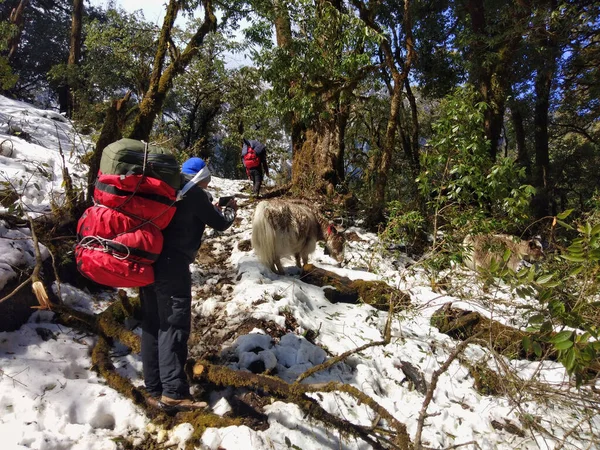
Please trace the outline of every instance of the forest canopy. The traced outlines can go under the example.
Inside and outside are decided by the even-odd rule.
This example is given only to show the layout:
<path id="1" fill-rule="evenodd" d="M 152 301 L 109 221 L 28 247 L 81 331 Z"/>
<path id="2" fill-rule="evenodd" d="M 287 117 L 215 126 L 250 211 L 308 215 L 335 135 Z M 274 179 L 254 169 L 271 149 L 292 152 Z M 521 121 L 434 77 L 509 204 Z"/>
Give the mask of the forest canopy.
<path id="1" fill-rule="evenodd" d="M 131 93 L 115 134 L 167 142 L 178 153 L 211 157 L 216 172 L 231 177 L 244 176 L 238 154 L 242 136 L 249 135 L 264 140 L 275 155 L 279 183 L 289 178 L 294 187 L 331 195 L 352 192 L 377 224 L 389 218 L 389 202 L 399 201 L 404 209 L 431 215 L 432 199 L 453 201 L 460 210 L 476 206 L 487 217 L 506 213 L 503 202 L 528 203 L 525 213 L 535 220 L 573 207 L 584 212 L 595 197 L 599 115 L 598 74 L 598 3 L 593 1 L 437 1 L 433 2 L 295 1 L 169 1 L 162 27 L 146 21 L 140 12 L 132 14 L 112 6 L 105 10 L 83 4 L 83 0 L 34 1 L 6 0 L 0 3 L 2 43 L 0 82 L 3 94 L 61 110 L 76 122 L 82 131 L 101 130 L 111 103 Z M 504 175 L 496 192 L 482 193 L 483 181 L 500 167 Z M 244 54 L 249 65 L 226 64 L 228 54 Z"/>

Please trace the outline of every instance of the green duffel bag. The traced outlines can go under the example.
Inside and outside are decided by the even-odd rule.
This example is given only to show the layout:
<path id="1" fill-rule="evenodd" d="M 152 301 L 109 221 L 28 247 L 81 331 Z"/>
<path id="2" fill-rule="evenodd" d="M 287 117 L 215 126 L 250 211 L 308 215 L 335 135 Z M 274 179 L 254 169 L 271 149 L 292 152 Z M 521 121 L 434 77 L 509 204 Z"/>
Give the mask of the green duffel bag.
<path id="1" fill-rule="evenodd" d="M 151 145 L 147 145 L 141 141 L 125 138 L 108 145 L 103 151 L 100 164 L 100 173 L 108 175 L 138 175 L 143 174 L 149 177 L 158 179 L 163 181 L 177 191 L 180 187 L 181 182 L 180 171 L 180 165 L 174 156 L 167 150 L 163 148 Z"/>

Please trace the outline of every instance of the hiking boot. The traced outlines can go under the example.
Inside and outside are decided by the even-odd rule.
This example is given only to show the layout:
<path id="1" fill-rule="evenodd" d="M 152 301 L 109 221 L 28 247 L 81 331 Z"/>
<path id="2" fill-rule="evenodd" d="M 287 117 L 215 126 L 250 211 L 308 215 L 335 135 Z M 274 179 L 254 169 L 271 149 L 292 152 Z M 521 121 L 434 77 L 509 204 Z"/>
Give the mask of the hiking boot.
<path id="1" fill-rule="evenodd" d="M 160 399 L 160 403 L 164 405 L 163 409 L 175 411 L 175 412 L 201 410 L 206 409 L 209 405 L 205 402 L 199 401 L 195 401 L 191 398 L 177 399 L 173 399 L 163 395 Z"/>
<path id="2" fill-rule="evenodd" d="M 150 396 L 146 397 L 146 404 L 154 408 L 160 409 L 164 409 L 164 408 L 160 400 L 160 395 L 156 396 Z"/>

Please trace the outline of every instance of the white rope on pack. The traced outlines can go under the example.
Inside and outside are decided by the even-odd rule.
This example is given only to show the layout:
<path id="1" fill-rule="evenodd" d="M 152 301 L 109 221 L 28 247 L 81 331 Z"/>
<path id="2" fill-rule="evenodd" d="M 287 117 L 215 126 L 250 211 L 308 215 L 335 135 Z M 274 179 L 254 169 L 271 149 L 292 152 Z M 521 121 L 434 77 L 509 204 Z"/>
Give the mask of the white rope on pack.
<path id="1" fill-rule="evenodd" d="M 143 172 L 142 172 L 145 176 L 146 171 L 146 167 L 148 156 L 148 151 L 149 143 L 142 140 L 139 142 L 142 142 L 144 145 L 144 151 L 143 168 L 142 166 Z"/>
<path id="2" fill-rule="evenodd" d="M 97 236 L 86 236 L 81 239 L 79 245 L 84 248 L 90 250 L 100 251 L 104 253 L 110 253 L 114 257 L 119 260 L 124 260 L 130 257 L 130 251 L 129 247 L 115 241 Z M 110 248 L 109 243 L 114 243 L 127 249 L 127 252 L 124 256 L 117 254 Z"/>

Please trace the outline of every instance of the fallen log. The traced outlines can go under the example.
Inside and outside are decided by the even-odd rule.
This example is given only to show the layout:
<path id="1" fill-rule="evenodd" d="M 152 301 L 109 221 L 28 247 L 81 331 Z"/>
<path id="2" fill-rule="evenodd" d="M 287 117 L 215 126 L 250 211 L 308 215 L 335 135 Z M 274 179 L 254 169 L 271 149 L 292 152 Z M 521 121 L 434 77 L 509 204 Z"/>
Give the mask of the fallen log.
<path id="1" fill-rule="evenodd" d="M 383 281 L 376 281 L 354 280 L 336 274 L 336 273 L 319 268 L 311 264 L 306 264 L 303 268 L 302 281 L 323 288 L 326 298 L 332 303 L 342 303 L 357 304 L 361 302 L 370 305 L 379 310 L 386 311 L 390 310 L 390 301 L 394 310 L 404 310 L 410 306 L 410 296 L 406 293 L 389 285 Z"/>
<path id="2" fill-rule="evenodd" d="M 405 426 L 373 399 L 353 386 L 334 382 L 317 385 L 295 383 L 290 384 L 278 378 L 265 375 L 256 375 L 249 372 L 232 370 L 225 367 L 204 362 L 194 366 L 189 376 L 194 382 L 218 386 L 249 389 L 267 397 L 274 397 L 294 403 L 313 418 L 337 429 L 362 439 L 375 449 L 394 448 L 411 449 L 412 445 Z M 222 427 L 244 425 L 255 428 L 261 426 L 251 417 L 220 417 L 207 411 L 180 413 L 172 417 L 167 415 L 153 407 L 148 401 L 148 395 L 143 388 L 135 388 L 129 379 L 120 375 L 115 369 L 110 356 L 111 340 L 116 339 L 128 346 L 134 352 L 140 352 L 139 337 L 127 329 L 122 325 L 125 319 L 132 316 L 139 307 L 139 298 L 129 299 L 124 292 L 119 292 L 118 298 L 103 312 L 97 315 L 76 311 L 64 305 L 53 305 L 53 310 L 58 316 L 61 323 L 96 334 L 98 339 L 92 353 L 93 368 L 106 380 L 108 385 L 144 409 L 153 420 L 169 428 L 184 422 L 191 423 L 195 428 L 190 443 L 197 444 L 205 430 L 210 427 Z M 357 399 L 358 403 L 368 404 L 392 429 L 383 431 L 379 429 L 361 427 L 329 413 L 307 394 L 319 392 L 335 392 L 345 392 Z"/>
<path id="3" fill-rule="evenodd" d="M 558 358 L 558 354 L 552 343 L 548 342 L 556 333 L 550 333 L 541 340 L 536 334 L 519 330 L 483 316 L 479 313 L 452 307 L 452 303 L 447 303 L 433 314 L 431 320 L 431 325 L 438 328 L 440 332 L 446 334 L 455 339 L 463 341 L 481 332 L 481 339 L 477 342 L 510 359 L 525 359 L 533 361 L 551 360 L 555 362 Z M 596 358 L 587 369 L 587 375 L 591 378 L 597 377 L 600 373 L 600 358 Z M 541 351 L 536 352 L 523 346 L 523 342 L 526 337 L 540 345 Z"/>
<path id="4" fill-rule="evenodd" d="M 233 370 L 223 366 L 211 364 L 205 361 L 195 363 L 192 371 L 194 381 L 200 383 L 210 383 L 217 386 L 243 388 L 251 389 L 262 393 L 295 403 L 312 417 L 334 426 L 341 431 L 351 434 L 364 440 L 375 448 L 384 448 L 379 441 L 381 439 L 373 431 L 336 417 L 326 411 L 312 398 L 306 394 L 320 392 L 344 392 L 356 398 L 358 402 L 369 406 L 380 417 L 386 421 L 393 430 L 393 445 L 402 449 L 412 449 L 412 444 L 405 425 L 399 421 L 383 407 L 370 397 L 351 385 L 334 382 L 322 384 L 306 384 L 294 383 L 290 384 L 277 377 Z"/>
<path id="5" fill-rule="evenodd" d="M 541 360 L 533 351 L 526 351 L 522 344 L 523 338 L 533 335 L 487 318 L 476 312 L 453 307 L 451 303 L 447 303 L 435 312 L 432 316 L 431 325 L 438 328 L 440 332 L 446 334 L 455 339 L 463 341 L 476 334 L 482 332 L 481 343 L 500 354 L 512 359 Z M 550 344 L 542 343 L 542 353 L 546 359 L 555 359 L 556 355 Z"/>
<path id="6" fill-rule="evenodd" d="M 131 316 L 131 311 L 127 310 L 132 308 L 132 303 L 139 305 L 139 299 L 133 300 L 127 299 L 125 304 L 123 298 L 124 294 L 119 293 L 119 299 L 114 302 L 104 311 L 98 315 L 90 314 L 80 311 L 75 310 L 65 305 L 52 305 L 52 309 L 58 316 L 59 321 L 65 325 L 79 329 L 83 329 L 91 333 L 108 338 L 117 340 L 130 348 L 132 352 L 139 353 L 141 349 L 141 345 L 139 336 L 124 327 L 123 323 L 126 318 Z"/>

